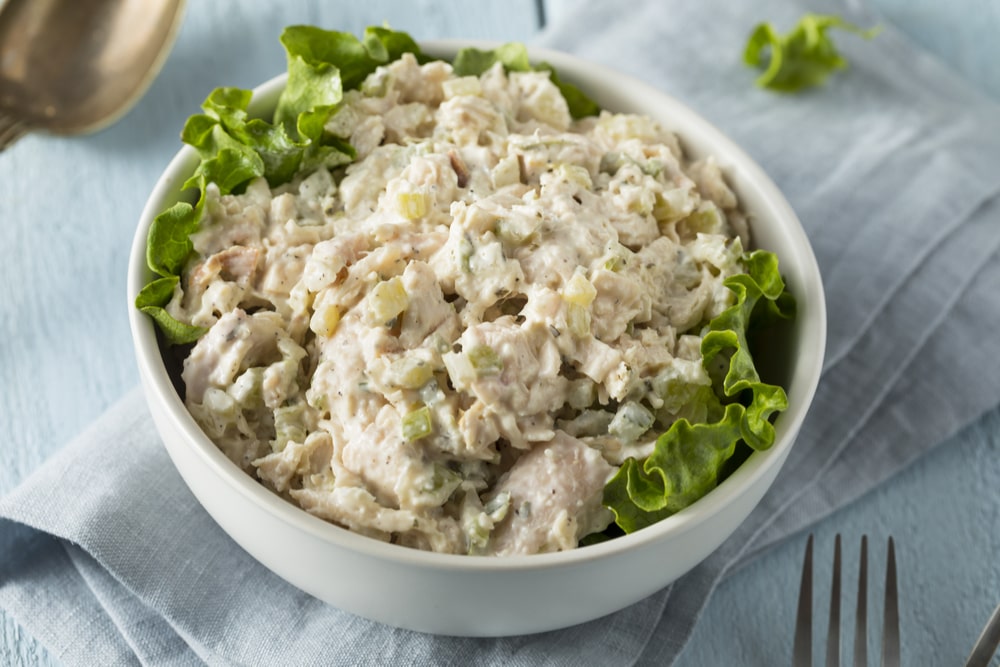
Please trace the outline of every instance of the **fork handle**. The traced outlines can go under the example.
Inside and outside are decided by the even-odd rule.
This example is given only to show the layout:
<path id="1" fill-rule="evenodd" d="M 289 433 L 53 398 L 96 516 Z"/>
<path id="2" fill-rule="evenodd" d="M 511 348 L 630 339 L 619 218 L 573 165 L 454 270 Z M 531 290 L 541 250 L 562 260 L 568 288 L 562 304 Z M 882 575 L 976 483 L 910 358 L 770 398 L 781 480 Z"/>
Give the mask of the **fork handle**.
<path id="1" fill-rule="evenodd" d="M 990 661 L 1000 644 L 1000 606 L 999 604 L 992 614 L 976 643 L 966 663 L 966 667 L 988 667 Z"/>

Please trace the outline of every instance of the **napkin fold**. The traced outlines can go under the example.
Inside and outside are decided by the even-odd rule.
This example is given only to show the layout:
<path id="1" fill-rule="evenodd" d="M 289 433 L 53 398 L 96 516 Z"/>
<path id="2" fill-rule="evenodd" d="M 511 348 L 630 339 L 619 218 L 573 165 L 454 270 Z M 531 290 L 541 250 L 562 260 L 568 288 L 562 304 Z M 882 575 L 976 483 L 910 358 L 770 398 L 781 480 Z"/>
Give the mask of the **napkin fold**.
<path id="1" fill-rule="evenodd" d="M 286 584 L 247 555 L 222 532 L 188 492 L 161 446 L 139 390 L 131 393 L 0 502 L 0 605 L 67 664 L 548 664 L 669 664 L 679 655 L 716 583 L 759 553 L 870 490 L 1000 401 L 1000 300 L 1000 106 L 978 95 L 888 27 L 871 42 L 844 33 L 834 36 L 852 65 L 818 90 L 783 96 L 753 88 L 753 74 L 738 62 L 748 32 L 762 18 L 788 28 L 807 10 L 840 14 L 867 26 L 872 20 L 853 4 L 791 0 L 630 3 L 628 11 L 597 1 L 578 3 L 539 42 L 635 75 L 682 100 L 742 145 L 770 174 L 798 212 L 815 248 L 824 278 L 830 321 L 827 359 L 817 398 L 785 467 L 761 504 L 722 547 L 677 583 L 614 615 L 565 630 L 529 636 L 483 639 L 435 637 L 379 625 L 330 607 Z"/>

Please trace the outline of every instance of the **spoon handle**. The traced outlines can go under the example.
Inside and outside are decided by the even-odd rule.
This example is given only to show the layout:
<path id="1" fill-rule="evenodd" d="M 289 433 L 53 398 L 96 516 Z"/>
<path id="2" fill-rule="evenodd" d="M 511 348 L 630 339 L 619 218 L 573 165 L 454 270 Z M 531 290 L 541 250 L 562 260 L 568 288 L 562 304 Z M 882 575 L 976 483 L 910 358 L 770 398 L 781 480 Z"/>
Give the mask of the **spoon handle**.
<path id="1" fill-rule="evenodd" d="M 0 153 L 12 144 L 29 130 L 28 124 L 19 119 L 14 117 L 3 111 L 0 111 Z"/>

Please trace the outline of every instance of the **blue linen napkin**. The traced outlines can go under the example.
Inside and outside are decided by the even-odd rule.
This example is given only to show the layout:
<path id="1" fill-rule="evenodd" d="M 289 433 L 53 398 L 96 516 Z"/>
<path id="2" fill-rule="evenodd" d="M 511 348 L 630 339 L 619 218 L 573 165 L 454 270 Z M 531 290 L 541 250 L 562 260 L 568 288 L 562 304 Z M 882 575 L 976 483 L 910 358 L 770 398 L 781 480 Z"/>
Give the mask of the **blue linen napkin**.
<path id="1" fill-rule="evenodd" d="M 1000 108 L 968 89 L 888 29 L 872 42 L 837 36 L 852 66 L 818 90 L 788 97 L 758 90 L 738 59 L 748 31 L 762 17 L 788 27 L 806 10 L 839 13 L 866 24 L 866 17 L 838 2 L 634 2 L 628 10 L 596 1 L 578 4 L 543 36 L 540 43 L 630 72 L 689 104 L 747 149 L 785 192 L 811 237 L 823 272 L 830 315 L 828 359 L 815 404 L 784 470 L 758 509 L 716 553 L 676 584 L 617 614 L 569 629 L 532 636 L 485 639 L 434 637 L 382 626 L 337 610 L 289 586 L 246 555 L 200 508 L 172 467 L 156 435 L 139 391 L 133 392 L 0 502 L 0 605 L 68 664 L 410 664 L 669 664 L 681 651 L 716 583 L 760 552 L 866 492 L 1000 400 L 1000 340 L 992 333 L 1000 329 L 1000 233 Z"/>

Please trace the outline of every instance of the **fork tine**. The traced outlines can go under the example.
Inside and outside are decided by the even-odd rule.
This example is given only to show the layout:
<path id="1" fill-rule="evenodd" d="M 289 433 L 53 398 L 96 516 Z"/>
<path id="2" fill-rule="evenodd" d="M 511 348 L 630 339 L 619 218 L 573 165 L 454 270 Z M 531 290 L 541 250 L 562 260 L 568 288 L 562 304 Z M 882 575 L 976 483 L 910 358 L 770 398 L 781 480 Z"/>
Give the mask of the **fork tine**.
<path id="1" fill-rule="evenodd" d="M 867 667 L 867 540 L 867 536 L 863 534 L 861 542 L 861 550 L 858 583 L 858 589 L 854 646 L 854 661 L 855 667 Z"/>
<path id="2" fill-rule="evenodd" d="M 794 667 L 811 667 L 812 661 L 812 605 L 813 535 L 810 535 L 807 542 L 802 571 L 798 604 L 793 650 L 792 663 Z"/>
<path id="3" fill-rule="evenodd" d="M 889 536 L 886 571 L 885 600 L 883 623 L 882 656 L 882 667 L 900 667 L 900 643 L 897 574 L 895 551 L 893 538 Z"/>
<path id="4" fill-rule="evenodd" d="M 899 667 L 901 658 L 900 623 L 899 615 L 897 569 L 894 538 L 889 537 L 887 543 L 886 571 L 881 650 L 881 667 Z M 793 649 L 793 667 L 812 666 L 812 620 L 813 592 L 812 588 L 814 535 L 808 537 L 802 570 Z M 838 533 L 835 539 L 826 653 L 826 667 L 840 667 L 841 638 L 842 538 Z M 868 535 L 862 535 L 859 564 L 857 604 L 855 616 L 854 650 L 854 667 L 867 667 L 868 647 Z"/>
<path id="5" fill-rule="evenodd" d="M 830 612 L 827 640 L 826 667 L 840 667 L 840 626 L 841 604 L 841 535 L 837 534 L 835 540 L 833 572 L 832 576 L 830 606 Z"/>

